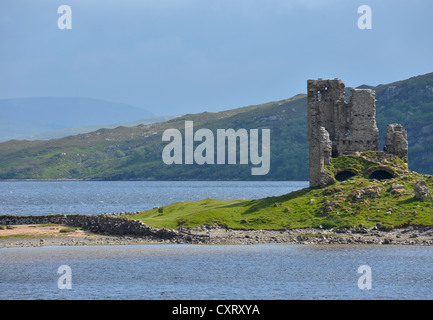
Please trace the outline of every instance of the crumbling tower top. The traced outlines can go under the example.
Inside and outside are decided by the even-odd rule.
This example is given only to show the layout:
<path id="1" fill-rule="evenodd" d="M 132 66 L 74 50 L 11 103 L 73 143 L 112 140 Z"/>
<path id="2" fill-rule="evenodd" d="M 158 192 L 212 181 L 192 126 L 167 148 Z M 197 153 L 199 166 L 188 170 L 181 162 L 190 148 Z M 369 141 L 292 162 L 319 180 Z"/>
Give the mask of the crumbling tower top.
<path id="1" fill-rule="evenodd" d="M 327 184 L 334 178 L 328 176 L 323 165 L 330 163 L 331 158 L 369 150 L 378 151 L 379 146 L 378 135 L 378 129 L 376 123 L 376 108 L 375 91 L 368 89 L 351 89 L 351 95 L 348 103 L 345 94 L 345 84 L 339 79 L 319 79 L 315 80 L 308 80 L 307 84 L 308 116 L 308 130 L 310 165 L 310 186 L 322 186 Z M 407 143 L 405 132 L 401 127 L 394 126 L 390 129 L 387 148 L 392 152 L 402 157 L 407 163 Z M 397 146 L 391 141 L 398 141 Z"/>
<path id="2" fill-rule="evenodd" d="M 308 80 L 308 123 L 309 137 L 311 138 L 320 127 L 324 127 L 328 131 L 332 145 L 332 157 L 349 154 L 359 151 L 373 150 L 377 151 L 379 146 L 378 137 L 378 130 L 375 118 L 376 113 L 375 94 L 374 90 L 364 89 L 351 89 L 351 96 L 349 102 L 346 102 L 345 89 L 344 83 L 340 79 L 326 80 Z"/>

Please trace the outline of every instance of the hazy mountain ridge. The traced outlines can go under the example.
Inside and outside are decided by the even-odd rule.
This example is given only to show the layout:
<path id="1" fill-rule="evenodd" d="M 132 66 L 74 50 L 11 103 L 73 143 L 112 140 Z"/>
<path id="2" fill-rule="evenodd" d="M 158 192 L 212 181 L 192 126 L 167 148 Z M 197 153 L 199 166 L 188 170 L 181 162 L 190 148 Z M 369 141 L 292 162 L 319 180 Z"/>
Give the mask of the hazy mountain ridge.
<path id="1" fill-rule="evenodd" d="M 77 127 L 94 126 L 100 127 L 105 124 L 122 123 L 153 116 L 153 114 L 147 110 L 122 103 L 111 102 L 97 99 L 74 97 L 37 97 L 31 98 L 4 99 L 0 100 L 0 141 L 5 141 L 10 139 L 25 138 L 31 138 L 31 136 L 52 131 Z"/>

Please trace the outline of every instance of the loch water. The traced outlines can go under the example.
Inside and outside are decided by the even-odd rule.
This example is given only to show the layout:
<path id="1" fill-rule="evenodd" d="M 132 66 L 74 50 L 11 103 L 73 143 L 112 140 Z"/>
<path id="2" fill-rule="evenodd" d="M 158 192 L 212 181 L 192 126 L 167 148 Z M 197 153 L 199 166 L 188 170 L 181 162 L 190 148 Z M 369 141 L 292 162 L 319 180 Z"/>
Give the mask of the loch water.
<path id="1" fill-rule="evenodd" d="M 125 300 L 202 300 L 261 300 L 324 299 L 328 300 L 369 299 L 424 299 L 433 299 L 433 250 L 429 247 L 403 246 L 316 246 L 284 244 L 264 244 L 260 245 L 134 245 L 16 248 L 0 248 L 0 299 Z M 371 289 L 360 288 L 359 281 L 363 282 L 364 272 L 358 273 L 359 266 L 369 266 L 371 273 Z M 71 289 L 63 289 L 58 285 L 65 273 L 58 268 L 67 265 L 70 269 Z"/>
<path id="2" fill-rule="evenodd" d="M 209 198 L 221 200 L 250 199 L 258 199 L 270 196 L 278 196 L 310 186 L 307 181 L 161 181 L 0 181 L 0 214 L 26 215 L 43 214 L 92 214 L 122 212 L 133 212 L 147 210 L 154 207 L 167 205 L 175 202 L 199 200 Z"/>
<path id="3" fill-rule="evenodd" d="M 27 299 L 92 300 L 130 300 L 134 299 L 167 300 L 234 299 L 238 300 L 349 299 L 416 299 L 429 300 L 433 298 L 433 248 L 420 246 L 314 245 L 272 244 L 242 245 L 188 245 L 154 244 L 155 245 L 54 246 L 27 248 L 0 248 L 0 299 L 7 300 Z M 254 199 L 280 195 L 307 187 L 309 182 L 251 182 L 221 181 L 209 182 L 199 181 L 189 182 L 173 181 L 169 182 L 149 181 L 124 182 L 80 181 L 32 181 L 4 182 L 0 183 L 0 214 L 45 214 L 68 213 L 96 214 L 106 212 L 139 211 L 180 201 L 198 200 L 206 198 L 223 199 Z M 64 278 L 62 266 L 69 267 L 71 289 L 61 289 Z M 368 279 L 372 289 L 366 289 L 364 285 Z M 367 265 L 370 275 L 364 272 Z"/>

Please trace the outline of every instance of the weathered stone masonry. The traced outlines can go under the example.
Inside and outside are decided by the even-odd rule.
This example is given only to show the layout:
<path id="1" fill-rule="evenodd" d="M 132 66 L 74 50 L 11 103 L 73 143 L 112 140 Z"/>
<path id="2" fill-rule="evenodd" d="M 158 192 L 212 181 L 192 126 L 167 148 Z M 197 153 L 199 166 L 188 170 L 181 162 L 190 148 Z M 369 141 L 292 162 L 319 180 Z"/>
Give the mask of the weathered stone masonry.
<path id="1" fill-rule="evenodd" d="M 408 148 L 407 133 L 400 124 L 388 124 L 387 129 L 385 141 L 385 149 L 387 152 L 395 154 L 399 156 L 407 163 L 408 161 Z"/>
<path id="2" fill-rule="evenodd" d="M 16 225 L 39 224 L 47 224 L 52 223 L 65 225 L 73 227 L 83 227 L 92 232 L 116 235 L 130 235 L 144 237 L 151 237 L 159 239 L 171 239 L 176 237 L 180 237 L 179 233 L 173 230 L 154 228 L 146 225 L 142 222 L 138 220 L 134 220 L 109 214 L 88 215 L 76 214 L 71 214 L 67 215 L 61 214 L 56 214 L 54 215 L 35 215 L 31 216 L 1 215 L 0 218 L 0 225 Z"/>
<path id="3" fill-rule="evenodd" d="M 346 100 L 344 83 L 339 79 L 318 79 L 316 80 L 308 80 L 307 84 L 308 114 L 308 129 L 310 172 L 310 186 L 324 186 L 333 181 L 334 177 L 330 176 L 323 167 L 331 162 L 331 158 L 369 150 L 378 151 L 379 146 L 378 135 L 378 129 L 376 123 L 376 106 L 375 91 L 368 89 L 351 89 L 351 95 L 348 103 Z M 386 140 L 386 151 L 398 155 L 407 162 L 408 148 L 406 131 L 398 124 L 388 125 Z"/>

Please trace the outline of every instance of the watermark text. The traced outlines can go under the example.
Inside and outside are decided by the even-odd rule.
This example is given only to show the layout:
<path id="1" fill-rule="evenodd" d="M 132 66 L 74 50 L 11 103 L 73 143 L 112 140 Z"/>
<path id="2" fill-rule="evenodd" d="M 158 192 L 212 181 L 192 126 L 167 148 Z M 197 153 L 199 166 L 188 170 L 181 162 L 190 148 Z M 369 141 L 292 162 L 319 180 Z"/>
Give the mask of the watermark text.
<path id="1" fill-rule="evenodd" d="M 237 164 L 238 155 L 237 151 L 239 148 L 239 164 L 247 165 L 250 163 L 254 166 L 251 169 L 251 175 L 266 175 L 270 169 L 270 129 L 261 129 L 261 152 L 259 152 L 259 129 L 251 129 L 249 132 L 245 129 L 216 129 L 216 142 L 213 131 L 204 128 L 197 130 L 194 134 L 194 128 L 193 121 L 185 121 L 185 136 L 177 129 L 169 129 L 165 130 L 162 136 L 162 141 L 171 141 L 164 148 L 162 152 L 162 159 L 165 164 L 212 164 Z M 194 149 L 194 142 L 200 142 Z M 239 139 L 239 145 L 236 143 Z"/>

